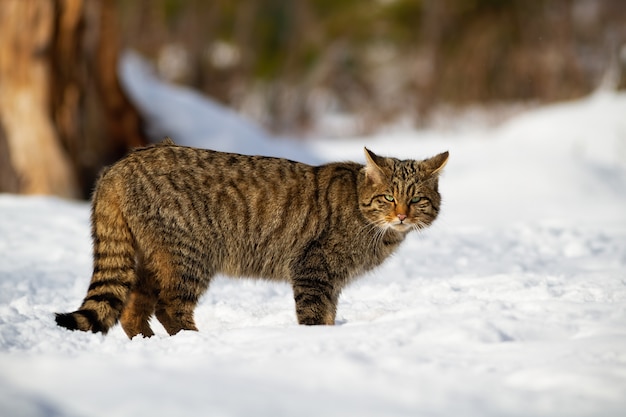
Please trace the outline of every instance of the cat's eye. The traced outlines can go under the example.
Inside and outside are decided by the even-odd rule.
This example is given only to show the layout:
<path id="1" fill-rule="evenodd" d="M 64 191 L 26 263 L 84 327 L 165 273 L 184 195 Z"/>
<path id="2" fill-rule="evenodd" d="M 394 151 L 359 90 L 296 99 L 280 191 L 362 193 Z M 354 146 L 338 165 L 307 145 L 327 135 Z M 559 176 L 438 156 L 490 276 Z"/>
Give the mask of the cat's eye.
<path id="1" fill-rule="evenodd" d="M 410 204 L 417 204 L 419 208 L 424 208 L 428 207 L 431 203 L 431 202 L 428 198 L 424 197 L 415 197 L 410 200 Z"/>
<path id="2" fill-rule="evenodd" d="M 387 201 L 392 202 L 394 201 L 394 197 L 390 195 L 384 195 L 384 197 Z"/>

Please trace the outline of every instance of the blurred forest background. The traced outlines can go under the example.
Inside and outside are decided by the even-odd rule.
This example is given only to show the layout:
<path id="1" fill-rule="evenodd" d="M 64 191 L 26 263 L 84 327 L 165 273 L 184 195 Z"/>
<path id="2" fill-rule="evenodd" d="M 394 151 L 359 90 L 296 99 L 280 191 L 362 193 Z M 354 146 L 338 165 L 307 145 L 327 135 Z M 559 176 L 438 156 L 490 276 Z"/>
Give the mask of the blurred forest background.
<path id="1" fill-rule="evenodd" d="M 87 196 L 99 169 L 123 155 L 127 149 L 147 142 L 139 114 L 120 87 L 115 68 L 121 52 L 132 48 L 153 61 L 161 78 L 193 88 L 246 115 L 274 133 L 303 137 L 315 129 L 326 114 L 350 115 L 363 134 L 403 119 L 418 127 L 428 126 L 441 108 L 462 109 L 477 105 L 495 109 L 517 104 L 537 104 L 579 98 L 601 88 L 614 90 L 626 88 L 626 0 L 113 0 L 0 0 L 0 191 Z"/>
<path id="2" fill-rule="evenodd" d="M 330 110 L 357 115 L 372 128 L 403 115 L 410 115 L 416 123 L 427 123 L 431 110 L 442 104 L 462 106 L 474 103 L 491 103 L 528 101 L 547 102 L 581 97 L 599 86 L 611 66 L 617 64 L 626 47 L 626 2 L 622 0 L 219 0 L 152 0 L 128 1 L 118 0 L 124 43 L 153 58 L 162 77 L 199 89 L 214 98 L 251 116 L 273 131 L 290 132 L 307 129 L 319 114 Z M 623 88 L 626 80 L 610 80 Z"/>

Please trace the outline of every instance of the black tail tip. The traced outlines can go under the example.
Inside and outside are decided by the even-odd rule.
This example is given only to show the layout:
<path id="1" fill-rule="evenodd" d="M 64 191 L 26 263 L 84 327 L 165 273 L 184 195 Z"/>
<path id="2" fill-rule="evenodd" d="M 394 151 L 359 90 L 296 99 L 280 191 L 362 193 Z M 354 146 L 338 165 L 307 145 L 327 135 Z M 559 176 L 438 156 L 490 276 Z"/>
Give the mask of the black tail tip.
<path id="1" fill-rule="evenodd" d="M 77 330 L 79 329 L 77 321 L 75 317 L 72 313 L 55 313 L 55 320 L 58 326 L 66 328 L 70 330 Z"/>

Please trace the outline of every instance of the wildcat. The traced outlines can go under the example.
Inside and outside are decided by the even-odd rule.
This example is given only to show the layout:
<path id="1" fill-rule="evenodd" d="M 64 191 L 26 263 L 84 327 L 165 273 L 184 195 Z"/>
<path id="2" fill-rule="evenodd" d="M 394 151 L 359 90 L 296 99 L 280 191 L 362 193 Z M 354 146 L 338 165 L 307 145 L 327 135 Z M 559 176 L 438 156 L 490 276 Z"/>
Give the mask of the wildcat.
<path id="1" fill-rule="evenodd" d="M 365 148 L 366 165 L 349 162 L 312 166 L 284 159 L 226 153 L 180 146 L 167 138 L 160 144 L 136 150 L 101 173 L 92 198 L 93 275 L 84 301 L 78 311 L 56 315 L 57 324 L 68 329 L 106 333 L 118 320 L 130 339 L 138 334 L 148 337 L 154 335 L 148 320 L 154 314 L 171 336 L 182 330 L 197 330 L 193 315 L 199 297 L 206 291 L 213 276 L 219 273 L 235 277 L 252 277 L 289 282 L 293 289 L 298 323 L 309 325 L 334 325 L 338 299 L 342 290 L 352 279 L 375 267 L 392 254 L 409 232 L 429 226 L 438 215 L 441 199 L 438 190 L 438 177 L 448 158 L 448 151 L 422 161 L 381 157 Z"/>

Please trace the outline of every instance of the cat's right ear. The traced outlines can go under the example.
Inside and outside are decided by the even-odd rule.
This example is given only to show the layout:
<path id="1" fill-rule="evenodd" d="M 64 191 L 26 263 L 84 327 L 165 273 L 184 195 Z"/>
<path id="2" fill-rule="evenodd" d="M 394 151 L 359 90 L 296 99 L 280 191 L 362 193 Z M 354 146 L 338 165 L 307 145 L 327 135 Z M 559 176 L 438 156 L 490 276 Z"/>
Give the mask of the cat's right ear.
<path id="1" fill-rule="evenodd" d="M 385 176 L 379 164 L 380 162 L 377 163 L 377 160 L 380 161 L 380 157 L 375 154 L 371 151 L 365 147 L 364 149 L 366 160 L 365 170 L 365 174 L 367 179 L 374 183 L 383 183 Z"/>

